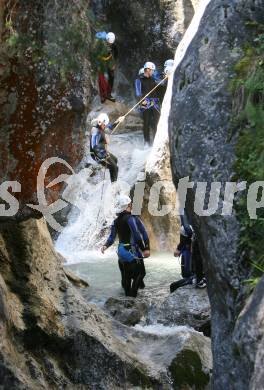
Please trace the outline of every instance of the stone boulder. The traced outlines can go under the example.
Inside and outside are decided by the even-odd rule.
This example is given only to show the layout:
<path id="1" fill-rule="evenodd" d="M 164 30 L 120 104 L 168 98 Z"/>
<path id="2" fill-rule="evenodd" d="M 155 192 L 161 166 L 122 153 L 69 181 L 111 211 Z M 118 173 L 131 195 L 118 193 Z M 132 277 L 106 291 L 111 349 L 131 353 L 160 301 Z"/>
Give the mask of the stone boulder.
<path id="1" fill-rule="evenodd" d="M 211 316 L 210 304 L 206 289 L 197 289 L 192 286 L 186 286 L 178 289 L 176 291 L 162 299 L 151 299 L 149 303 L 150 309 L 145 319 L 146 323 L 152 323 L 152 321 L 168 326 L 181 325 L 192 327 L 198 331 L 202 331 L 206 336 L 210 336 L 210 314 Z"/>
<path id="2" fill-rule="evenodd" d="M 183 326 L 165 327 L 161 325 L 155 325 L 143 327 L 136 325 L 136 329 L 140 333 L 133 333 L 133 339 L 128 338 L 127 344 L 138 356 L 142 356 L 144 360 L 149 361 L 150 367 L 162 377 L 168 376 L 170 386 L 163 388 L 168 389 L 209 389 L 212 367 L 211 346 L 210 339 L 199 333 L 189 328 Z"/>
<path id="3" fill-rule="evenodd" d="M 11 222 L 0 225 L 0 264 L 1 268 L 0 283 L 0 363 L 1 385 L 4 390 L 15 388 L 19 390 L 28 389 L 72 388 L 109 390 L 127 388 L 172 389 L 183 384 L 192 386 L 194 377 L 189 375 L 189 371 L 193 372 L 195 379 L 204 384 L 209 382 L 211 365 L 210 340 L 201 334 L 186 328 L 169 328 L 164 331 L 150 332 L 148 327 L 131 328 L 113 320 L 94 305 L 87 303 L 69 281 L 53 246 L 45 221 L 30 219 L 21 223 Z M 183 363 L 188 369 L 188 375 L 183 369 Z"/>
<path id="4" fill-rule="evenodd" d="M 126 325 L 133 326 L 140 322 L 143 316 L 145 316 L 147 312 L 147 304 L 140 300 L 128 297 L 124 298 L 111 298 L 106 301 L 104 306 L 114 319 Z"/>

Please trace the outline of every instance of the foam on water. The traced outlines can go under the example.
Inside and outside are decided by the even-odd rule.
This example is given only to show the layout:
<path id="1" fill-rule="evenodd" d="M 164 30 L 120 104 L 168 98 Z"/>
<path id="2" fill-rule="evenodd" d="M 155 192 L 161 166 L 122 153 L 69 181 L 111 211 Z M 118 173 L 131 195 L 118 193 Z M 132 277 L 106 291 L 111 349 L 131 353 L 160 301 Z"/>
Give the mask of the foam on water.
<path id="1" fill-rule="evenodd" d="M 129 193 L 130 187 L 135 183 L 138 173 L 143 170 L 150 148 L 144 148 L 143 134 L 140 132 L 129 133 L 116 135 L 111 135 L 110 151 L 117 156 L 119 163 L 119 179 L 116 185 L 111 185 L 108 170 L 103 169 L 94 177 L 90 178 L 87 174 L 87 169 L 84 169 L 79 173 L 73 177 L 71 187 L 75 194 L 71 194 L 72 202 L 79 208 L 80 212 L 79 217 L 75 217 L 76 211 L 69 216 L 69 223 L 57 239 L 56 248 L 66 259 L 70 263 L 78 263 L 83 261 L 87 261 L 94 256 L 101 256 L 98 252 L 94 252 L 95 247 L 97 249 L 102 245 L 109 230 L 108 228 L 115 217 L 114 201 L 117 193 L 120 192 Z M 89 161 L 89 145 L 87 144 L 85 161 Z M 65 193 L 70 192 L 66 188 Z"/>
<path id="2" fill-rule="evenodd" d="M 192 328 L 187 326 L 176 326 L 178 325 L 172 326 L 166 326 L 162 324 L 144 325 L 137 324 L 134 327 L 136 330 L 149 334 L 161 336 L 167 336 L 174 335 L 178 333 L 182 333 L 186 332 L 187 336 L 189 335 L 190 331 L 194 332 L 196 331 Z"/>

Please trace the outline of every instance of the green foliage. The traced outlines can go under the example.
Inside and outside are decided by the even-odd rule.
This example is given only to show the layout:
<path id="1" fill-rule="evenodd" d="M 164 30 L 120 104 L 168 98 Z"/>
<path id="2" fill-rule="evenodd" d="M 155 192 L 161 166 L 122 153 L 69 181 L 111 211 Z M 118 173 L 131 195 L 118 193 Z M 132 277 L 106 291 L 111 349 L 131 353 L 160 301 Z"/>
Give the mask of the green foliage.
<path id="1" fill-rule="evenodd" d="M 236 77 L 232 84 L 233 91 L 235 96 L 243 96 L 243 110 L 239 112 L 235 120 L 240 130 L 240 134 L 236 149 L 237 159 L 235 166 L 236 175 L 239 179 L 247 181 L 249 185 L 256 181 L 264 181 L 264 60 L 264 33 L 258 35 L 258 38 L 254 40 L 255 46 L 246 48 L 244 57 L 235 65 Z M 261 276 L 264 272 L 264 212 L 263 208 L 258 210 L 258 218 L 254 220 L 249 218 L 247 207 L 247 200 L 245 193 L 240 199 L 236 206 L 237 215 L 241 226 L 240 242 L 239 244 L 241 253 L 248 262 L 254 265 L 252 272 L 252 278 L 248 281 L 251 287 L 255 286 Z"/>

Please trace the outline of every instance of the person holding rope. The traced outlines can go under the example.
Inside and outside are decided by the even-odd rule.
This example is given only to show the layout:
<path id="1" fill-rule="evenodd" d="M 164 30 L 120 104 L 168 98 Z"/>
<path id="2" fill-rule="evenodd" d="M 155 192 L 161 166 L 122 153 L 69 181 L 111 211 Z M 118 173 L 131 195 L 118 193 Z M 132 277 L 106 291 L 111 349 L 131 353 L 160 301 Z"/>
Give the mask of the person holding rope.
<path id="1" fill-rule="evenodd" d="M 104 255 L 105 250 L 113 244 L 117 235 L 119 239 L 118 252 L 119 267 L 121 272 L 122 282 L 122 287 L 124 288 L 126 296 L 136 297 L 138 289 L 144 287 L 143 279 L 146 274 L 143 259 L 150 256 L 149 238 L 145 228 L 139 217 L 135 216 L 131 214 L 132 206 L 132 202 L 129 196 L 120 194 L 117 199 L 116 205 L 117 217 L 113 222 L 111 226 L 111 231 L 109 236 L 101 251 Z"/>
<path id="2" fill-rule="evenodd" d="M 111 153 L 107 151 L 107 145 L 108 143 L 105 131 L 106 128 L 114 129 L 117 125 L 123 121 L 123 117 L 119 117 L 112 125 L 109 122 L 109 118 L 107 114 L 101 113 L 96 119 L 91 122 L 93 126 L 91 130 L 90 143 L 90 153 L 92 158 L 97 162 L 106 168 L 109 169 L 111 182 L 117 181 L 118 175 L 118 161 L 116 156 Z"/>
<path id="3" fill-rule="evenodd" d="M 140 84 L 138 83 L 136 90 L 136 95 L 140 100 L 143 96 L 148 95 L 141 103 L 140 110 L 143 114 L 143 121 L 144 123 L 143 128 L 144 140 L 146 144 L 150 144 L 150 130 L 151 126 L 154 130 L 154 134 L 156 132 L 157 124 L 159 119 L 160 111 L 160 107 L 158 95 L 156 85 L 157 85 L 155 79 L 153 78 L 153 74 L 156 68 L 154 63 L 150 62 L 146 62 L 144 66 L 144 72 L 139 78 Z M 150 94 L 148 93 L 154 89 Z"/>

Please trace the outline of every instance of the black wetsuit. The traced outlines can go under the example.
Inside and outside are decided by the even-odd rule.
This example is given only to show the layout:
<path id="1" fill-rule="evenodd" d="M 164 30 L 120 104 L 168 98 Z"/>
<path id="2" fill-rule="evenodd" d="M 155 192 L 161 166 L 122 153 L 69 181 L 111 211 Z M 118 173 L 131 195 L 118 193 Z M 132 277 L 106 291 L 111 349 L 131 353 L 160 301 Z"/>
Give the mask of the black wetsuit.
<path id="1" fill-rule="evenodd" d="M 91 132 L 90 145 L 90 152 L 93 159 L 102 165 L 109 169 L 111 182 L 117 181 L 118 175 L 118 161 L 116 157 L 112 154 L 106 150 L 106 146 L 107 142 L 106 141 L 105 132 L 98 126 L 92 128 Z"/>
<path id="2" fill-rule="evenodd" d="M 193 269 L 197 279 L 196 282 L 197 283 L 198 283 L 204 278 L 203 263 L 202 257 L 200 251 L 198 241 L 196 237 L 194 237 L 194 239 L 192 243 L 192 261 Z"/>
<path id="3" fill-rule="evenodd" d="M 181 271 L 182 279 L 172 283 L 170 286 L 170 291 L 171 293 L 177 289 L 177 288 L 182 287 L 189 284 L 192 284 L 193 276 L 192 264 L 191 259 L 191 258 L 192 236 L 192 232 L 189 236 L 180 235 L 180 242 L 178 246 L 177 245 L 177 250 L 181 252 Z"/>
<path id="4" fill-rule="evenodd" d="M 123 244 L 127 250 L 133 252 L 134 256 L 134 260 L 128 261 L 121 257 L 119 257 L 119 266 L 121 273 L 123 287 L 126 295 L 136 297 L 138 289 L 144 284 L 143 279 L 146 273 L 144 265 L 142 252 L 145 250 L 149 250 L 149 238 L 142 222 L 137 216 L 132 216 L 130 212 L 125 211 L 120 213 L 111 226 L 111 232 L 105 245 L 107 247 L 111 246 L 114 242 L 117 235 L 119 239 L 119 244 Z"/>
<path id="5" fill-rule="evenodd" d="M 143 128 L 144 138 L 145 142 L 150 142 L 150 129 L 152 126 L 155 135 L 156 131 L 159 118 L 159 113 L 157 109 L 153 108 L 148 108 L 150 109 L 145 109 L 143 112 L 143 121 L 144 123 Z M 143 75 L 140 77 L 141 85 L 141 97 L 142 97 L 149 93 L 156 85 L 156 83 L 153 77 L 149 77 L 149 78 Z M 157 89 L 151 93 L 148 97 L 149 98 L 154 99 L 159 97 Z"/>

